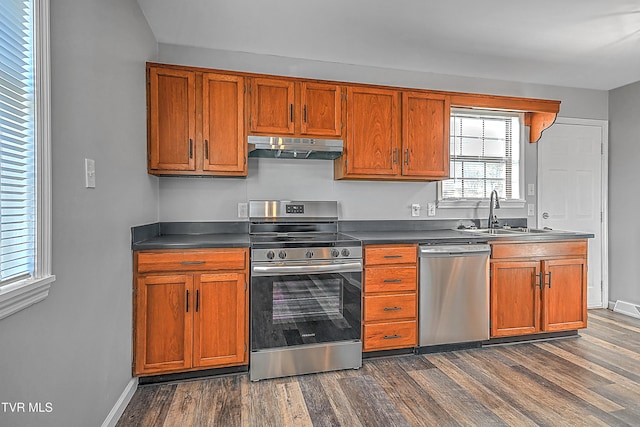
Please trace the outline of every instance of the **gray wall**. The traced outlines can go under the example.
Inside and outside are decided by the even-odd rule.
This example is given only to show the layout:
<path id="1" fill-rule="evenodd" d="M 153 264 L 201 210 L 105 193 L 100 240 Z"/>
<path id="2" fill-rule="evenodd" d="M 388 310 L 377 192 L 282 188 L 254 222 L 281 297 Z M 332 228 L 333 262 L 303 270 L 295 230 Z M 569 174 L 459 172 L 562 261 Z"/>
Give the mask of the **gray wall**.
<path id="1" fill-rule="evenodd" d="M 131 226 L 156 221 L 158 217 L 158 179 L 146 174 L 145 61 L 156 56 L 157 44 L 135 0 L 84 0 L 53 0 L 51 6 L 53 200 L 53 272 L 57 278 L 47 299 L 0 322 L 0 400 L 4 402 L 52 402 L 53 413 L 12 415 L 0 412 L 0 426 L 100 426 L 131 379 L 131 361 L 132 265 L 129 230 Z M 84 189 L 84 157 L 96 159 L 97 188 Z"/>
<path id="2" fill-rule="evenodd" d="M 609 273 L 610 289 L 609 300 L 614 302 L 618 299 L 640 305 L 640 288 L 638 284 L 640 276 L 640 225 L 637 214 L 640 209 L 640 192 L 637 187 L 640 176 L 640 120 L 640 81 L 614 90 L 610 91 L 609 188 Z"/>
<path id="3" fill-rule="evenodd" d="M 424 207 L 420 219 L 426 219 L 426 204 L 436 200 L 437 188 L 435 183 L 348 181 L 333 181 L 332 162 L 316 161 L 250 159 L 248 179 L 208 178 L 198 179 L 164 177 L 160 179 L 160 217 L 162 221 L 219 220 L 237 220 L 237 203 L 256 198 L 319 199 L 337 199 L 341 206 L 341 217 L 345 219 L 415 219 L 410 216 L 410 205 L 417 202 Z M 561 100 L 561 115 L 567 117 L 598 119 L 608 119 L 608 93 L 604 91 L 587 90 L 470 78 L 341 64 L 245 53 L 221 51 L 164 44 L 159 44 L 158 62 L 280 75 L 438 90 L 485 93 Z M 525 189 L 527 183 L 536 183 L 537 145 L 525 144 Z M 486 209 L 438 209 L 436 218 L 474 218 L 487 216 Z M 497 212 L 499 217 L 525 217 L 527 213 L 525 208 L 504 208 Z M 527 202 L 535 204 L 535 196 L 529 196 Z"/>

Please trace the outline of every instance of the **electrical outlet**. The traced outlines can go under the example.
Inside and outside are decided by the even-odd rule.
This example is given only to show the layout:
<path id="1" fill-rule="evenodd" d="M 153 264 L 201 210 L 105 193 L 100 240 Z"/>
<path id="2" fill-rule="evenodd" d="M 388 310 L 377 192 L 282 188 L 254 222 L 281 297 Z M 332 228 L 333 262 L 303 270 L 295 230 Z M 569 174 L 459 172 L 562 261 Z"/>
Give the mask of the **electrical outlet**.
<path id="1" fill-rule="evenodd" d="M 246 203 L 238 203 L 238 218 L 247 218 L 248 216 L 248 204 Z"/>
<path id="2" fill-rule="evenodd" d="M 95 160 L 91 159 L 85 158 L 85 188 L 95 188 L 96 186 Z"/>
<path id="3" fill-rule="evenodd" d="M 534 196 L 535 194 L 535 184 L 528 184 L 528 188 L 527 193 L 528 196 Z"/>
<path id="4" fill-rule="evenodd" d="M 535 216 L 535 204 L 528 204 L 527 207 L 527 215 L 530 216 Z"/>
<path id="5" fill-rule="evenodd" d="M 436 215 L 436 204 L 434 203 L 427 203 L 427 216 L 431 216 L 431 217 Z"/>
<path id="6" fill-rule="evenodd" d="M 412 204 L 411 207 L 411 216 L 416 217 L 420 216 L 420 208 L 421 208 L 419 204 Z"/>

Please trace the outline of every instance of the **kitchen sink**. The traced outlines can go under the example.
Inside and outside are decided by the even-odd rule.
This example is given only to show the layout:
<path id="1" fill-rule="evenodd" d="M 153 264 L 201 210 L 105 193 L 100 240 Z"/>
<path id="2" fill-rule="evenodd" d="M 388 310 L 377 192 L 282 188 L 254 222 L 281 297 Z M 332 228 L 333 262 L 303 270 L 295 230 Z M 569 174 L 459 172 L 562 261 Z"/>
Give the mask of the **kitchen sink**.
<path id="1" fill-rule="evenodd" d="M 470 229 L 461 229 L 461 231 L 466 231 L 472 233 L 484 234 L 497 235 L 505 235 L 528 234 L 540 234 L 552 232 L 554 231 L 550 229 L 539 229 L 524 227 L 518 227 L 516 228 L 492 228 Z"/>

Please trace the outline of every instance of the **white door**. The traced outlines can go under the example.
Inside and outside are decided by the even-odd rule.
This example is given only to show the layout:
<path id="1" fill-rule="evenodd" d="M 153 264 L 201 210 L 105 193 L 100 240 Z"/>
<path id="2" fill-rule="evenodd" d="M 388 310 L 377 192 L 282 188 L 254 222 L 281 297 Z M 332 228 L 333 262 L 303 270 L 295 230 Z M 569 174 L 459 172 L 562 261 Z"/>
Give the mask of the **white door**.
<path id="1" fill-rule="evenodd" d="M 606 155 L 608 128 L 607 121 L 558 118 L 552 126 L 543 132 L 542 138 L 538 143 L 538 206 L 537 215 L 538 227 L 549 227 L 555 229 L 586 232 L 594 234 L 595 238 L 589 239 L 588 256 L 588 308 L 606 308 L 608 296 L 606 276 L 606 248 L 602 245 L 606 240 Z"/>

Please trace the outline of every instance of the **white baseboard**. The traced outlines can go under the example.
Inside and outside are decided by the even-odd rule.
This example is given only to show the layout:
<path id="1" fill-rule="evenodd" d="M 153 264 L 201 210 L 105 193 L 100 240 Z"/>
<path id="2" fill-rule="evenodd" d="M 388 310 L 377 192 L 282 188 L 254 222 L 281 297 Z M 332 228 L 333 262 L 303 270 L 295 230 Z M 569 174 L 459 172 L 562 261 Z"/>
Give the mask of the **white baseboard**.
<path id="1" fill-rule="evenodd" d="M 613 311 L 615 306 L 615 301 L 609 301 L 608 303 L 608 307 L 607 307 L 608 309 Z"/>
<path id="2" fill-rule="evenodd" d="M 640 318 L 640 306 L 632 303 L 623 301 L 621 300 L 617 300 L 614 306 L 613 311 L 633 317 Z"/>
<path id="3" fill-rule="evenodd" d="M 118 421 L 124 412 L 128 404 L 132 398 L 138 386 L 138 378 L 132 378 L 127 385 L 114 406 L 102 424 L 102 427 L 115 427 Z"/>

